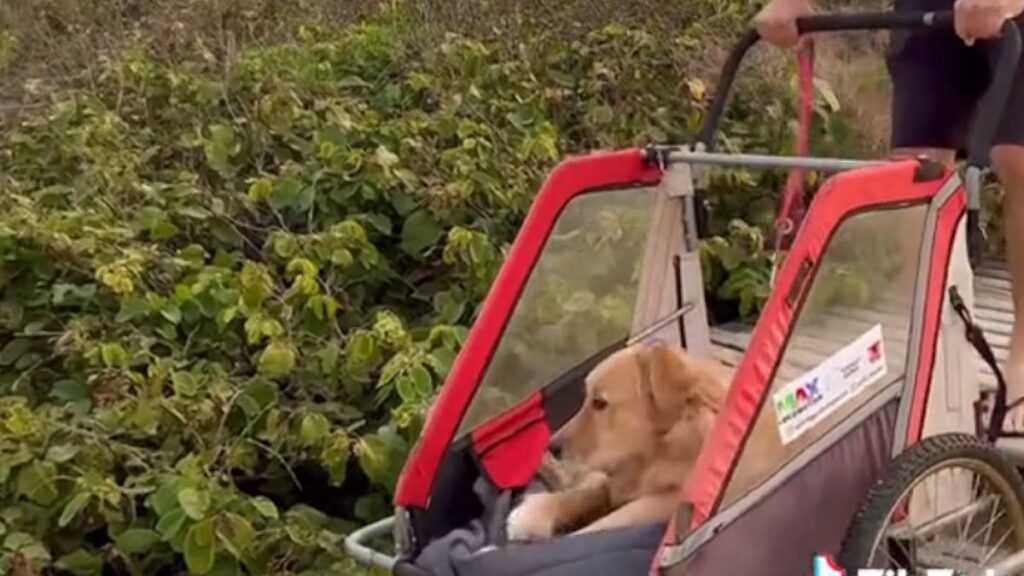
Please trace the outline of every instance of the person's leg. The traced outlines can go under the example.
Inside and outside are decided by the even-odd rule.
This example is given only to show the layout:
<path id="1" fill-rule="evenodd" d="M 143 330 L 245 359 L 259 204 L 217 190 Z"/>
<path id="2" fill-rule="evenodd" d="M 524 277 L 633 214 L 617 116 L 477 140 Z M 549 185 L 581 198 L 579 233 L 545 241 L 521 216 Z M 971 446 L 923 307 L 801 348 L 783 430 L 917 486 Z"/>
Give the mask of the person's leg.
<path id="1" fill-rule="evenodd" d="M 1004 222 L 1006 259 L 1010 275 L 1014 322 L 1009 345 L 1009 356 L 1003 369 L 1007 384 L 1007 401 L 1011 403 L 1024 398 L 1024 116 L 1020 112 L 1024 102 L 1024 63 L 1018 71 L 1016 80 L 1006 105 L 1006 111 L 999 126 L 991 155 L 992 167 L 1004 189 Z M 1024 432 L 1024 404 L 1008 411 L 1003 430 L 1014 432 Z M 998 58 L 998 53 L 989 52 L 989 58 Z M 1018 26 L 1024 24 L 1024 18 L 1018 18 Z"/>
<path id="2" fill-rule="evenodd" d="M 1007 385 L 1007 401 L 1011 403 L 1024 397 L 1024 145 L 1002 144 L 995 147 L 992 152 L 993 168 L 1005 190 L 1004 201 L 1004 222 L 1007 261 L 1011 282 L 1014 322 L 1009 345 L 1009 355 L 1003 370 Z M 1007 412 L 1003 430 L 1015 432 L 1024 431 L 1024 406 L 1018 406 Z"/>
<path id="3" fill-rule="evenodd" d="M 925 156 L 948 167 L 954 166 L 957 150 L 964 148 L 972 110 L 980 92 L 977 87 L 984 79 L 972 70 L 973 59 L 969 50 L 950 33 L 923 33 L 903 30 L 892 32 L 886 60 L 892 84 L 890 157 L 897 158 Z M 916 221 L 892 228 L 909 231 L 898 238 L 900 253 L 910 256 L 918 250 L 920 235 L 909 232 L 920 228 L 920 221 Z M 893 287 L 899 298 L 911 298 L 916 280 L 917 266 L 908 265 Z M 896 9 L 919 10 L 938 9 L 935 0 L 905 0 L 897 3 Z"/>

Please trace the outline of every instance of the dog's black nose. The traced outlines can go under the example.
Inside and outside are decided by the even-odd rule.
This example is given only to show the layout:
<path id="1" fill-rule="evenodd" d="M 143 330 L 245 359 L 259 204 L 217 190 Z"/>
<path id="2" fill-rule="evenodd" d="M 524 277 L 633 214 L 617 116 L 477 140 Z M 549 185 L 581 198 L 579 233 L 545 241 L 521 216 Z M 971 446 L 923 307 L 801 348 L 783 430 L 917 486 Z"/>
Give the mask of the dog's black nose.
<path id="1" fill-rule="evenodd" d="M 555 459 L 560 459 L 562 454 L 562 444 L 556 439 L 552 439 L 548 444 L 548 450 Z"/>

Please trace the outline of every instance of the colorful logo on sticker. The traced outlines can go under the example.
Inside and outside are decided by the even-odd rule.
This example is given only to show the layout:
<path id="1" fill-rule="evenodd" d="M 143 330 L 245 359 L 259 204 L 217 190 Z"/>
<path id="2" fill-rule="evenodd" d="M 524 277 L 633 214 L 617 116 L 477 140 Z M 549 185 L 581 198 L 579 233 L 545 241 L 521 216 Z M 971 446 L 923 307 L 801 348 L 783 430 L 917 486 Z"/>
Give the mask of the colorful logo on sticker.
<path id="1" fill-rule="evenodd" d="M 869 362 L 874 363 L 880 360 L 882 356 L 882 352 L 881 347 L 882 343 L 880 340 L 875 342 L 868 347 L 868 352 Z"/>
<path id="2" fill-rule="evenodd" d="M 780 415 L 782 420 L 785 421 L 803 409 L 821 399 L 823 395 L 820 389 L 818 376 L 799 387 L 795 390 L 782 396 L 777 400 L 776 405 L 777 410 Z"/>

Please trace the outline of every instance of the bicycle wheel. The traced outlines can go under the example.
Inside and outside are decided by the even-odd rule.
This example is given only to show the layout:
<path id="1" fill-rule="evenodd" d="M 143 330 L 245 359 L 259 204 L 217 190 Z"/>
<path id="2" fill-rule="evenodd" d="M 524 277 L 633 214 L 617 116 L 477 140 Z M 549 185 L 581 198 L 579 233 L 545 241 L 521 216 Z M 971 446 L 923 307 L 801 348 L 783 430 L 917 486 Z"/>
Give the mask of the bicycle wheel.
<path id="1" fill-rule="evenodd" d="M 862 568 L 905 569 L 907 574 L 924 574 L 926 569 L 950 569 L 972 573 L 996 566 L 1024 547 L 1024 484 L 1018 471 L 993 447 L 972 435 L 953 433 L 930 437 L 918 443 L 896 458 L 882 480 L 874 487 L 845 534 L 838 562 L 850 575 Z"/>

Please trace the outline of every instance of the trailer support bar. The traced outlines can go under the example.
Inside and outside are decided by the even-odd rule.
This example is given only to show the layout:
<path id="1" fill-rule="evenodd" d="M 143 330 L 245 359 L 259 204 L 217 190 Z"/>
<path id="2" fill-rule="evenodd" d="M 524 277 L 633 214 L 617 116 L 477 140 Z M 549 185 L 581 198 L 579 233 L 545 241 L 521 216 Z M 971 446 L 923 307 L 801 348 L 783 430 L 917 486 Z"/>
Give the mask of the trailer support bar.
<path id="1" fill-rule="evenodd" d="M 395 517 L 391 516 L 352 532 L 344 541 L 345 549 L 348 555 L 353 559 L 363 565 L 379 567 L 391 572 L 397 562 L 396 558 L 385 553 L 374 550 L 366 545 L 372 539 L 391 534 L 395 524 Z"/>

